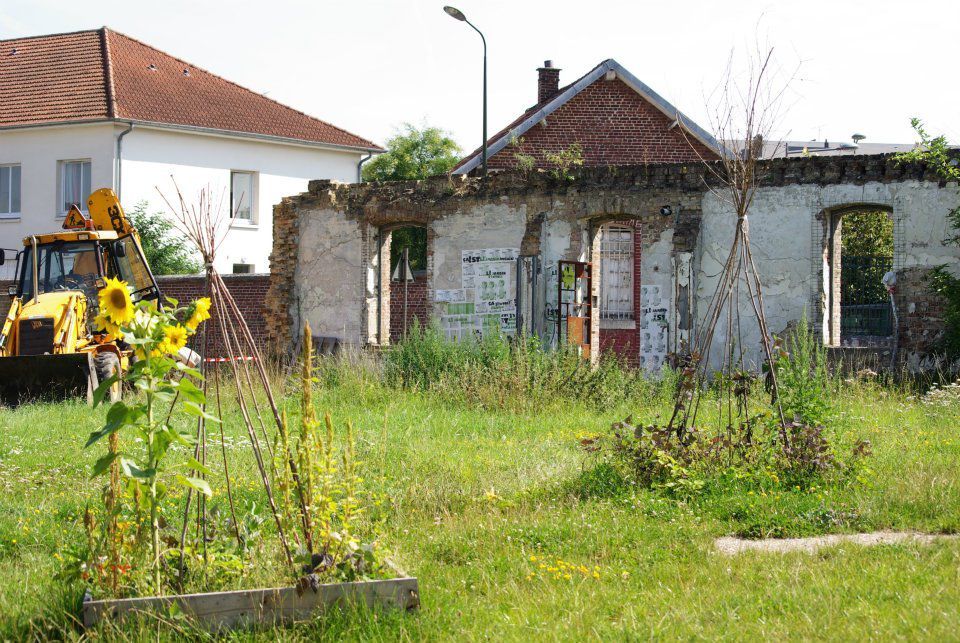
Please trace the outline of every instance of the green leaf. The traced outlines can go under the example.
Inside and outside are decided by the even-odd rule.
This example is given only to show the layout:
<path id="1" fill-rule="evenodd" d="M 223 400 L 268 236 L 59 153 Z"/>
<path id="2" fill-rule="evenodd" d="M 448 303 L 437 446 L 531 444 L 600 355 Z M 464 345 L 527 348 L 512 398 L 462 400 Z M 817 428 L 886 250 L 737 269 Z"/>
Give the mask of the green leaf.
<path id="1" fill-rule="evenodd" d="M 220 423 L 220 419 L 206 412 L 203 408 L 192 402 L 184 402 L 184 410 L 189 414 L 198 417 L 203 417 L 205 420 L 216 423 Z"/>
<path id="2" fill-rule="evenodd" d="M 166 425 L 165 430 L 169 432 L 173 440 L 182 445 L 188 447 L 196 443 L 192 435 L 181 433 Z"/>
<path id="3" fill-rule="evenodd" d="M 120 461 L 121 469 L 126 476 L 132 478 L 140 480 L 151 480 L 156 474 L 156 469 L 140 469 L 135 462 L 127 458 L 121 457 Z"/>
<path id="4" fill-rule="evenodd" d="M 180 361 L 175 361 L 175 368 L 185 374 L 199 381 L 203 381 L 205 379 L 200 371 Z"/>
<path id="5" fill-rule="evenodd" d="M 144 413 L 142 409 L 138 406 L 129 407 L 124 402 L 120 401 L 113 404 L 107 413 L 106 422 L 103 428 L 90 434 L 85 449 L 104 437 L 126 425 L 133 425 Z"/>
<path id="6" fill-rule="evenodd" d="M 195 458 L 190 457 L 187 463 L 188 467 L 194 470 L 202 473 L 206 475 L 212 475 L 210 469 L 195 459 Z"/>
<path id="7" fill-rule="evenodd" d="M 209 498 L 213 495 L 208 482 L 200 478 L 177 475 L 178 481 L 185 486 L 192 488 Z"/>
<path id="8" fill-rule="evenodd" d="M 94 466 L 90 477 L 93 478 L 101 475 L 109 470 L 110 465 L 119 457 L 120 453 L 108 453 L 97 460 Z"/>
<path id="9" fill-rule="evenodd" d="M 110 389 L 119 379 L 118 375 L 114 374 L 99 384 L 93 395 L 93 406 L 96 407 L 100 405 L 110 390 Z"/>
<path id="10" fill-rule="evenodd" d="M 190 401 L 200 405 L 204 404 L 206 402 L 206 398 L 202 390 L 200 390 L 189 378 L 184 378 L 173 384 L 175 386 L 186 401 Z"/>

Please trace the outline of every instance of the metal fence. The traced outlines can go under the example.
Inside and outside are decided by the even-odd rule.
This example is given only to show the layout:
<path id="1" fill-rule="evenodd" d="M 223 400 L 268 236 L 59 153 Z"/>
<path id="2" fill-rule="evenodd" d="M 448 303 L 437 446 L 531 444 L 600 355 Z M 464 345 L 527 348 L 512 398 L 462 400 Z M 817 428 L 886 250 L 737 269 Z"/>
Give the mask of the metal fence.
<path id="1" fill-rule="evenodd" d="M 893 333 L 893 317 L 888 293 L 882 282 L 883 275 L 893 269 L 893 258 L 886 256 L 841 256 L 840 312 L 841 330 L 841 338 L 858 337 L 890 337 Z"/>

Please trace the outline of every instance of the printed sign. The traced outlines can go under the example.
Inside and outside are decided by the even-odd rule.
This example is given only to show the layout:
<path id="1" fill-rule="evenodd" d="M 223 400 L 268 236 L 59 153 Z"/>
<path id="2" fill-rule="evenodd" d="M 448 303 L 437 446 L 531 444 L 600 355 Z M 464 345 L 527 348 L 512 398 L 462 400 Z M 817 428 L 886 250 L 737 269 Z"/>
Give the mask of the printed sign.
<path id="1" fill-rule="evenodd" d="M 661 286 L 657 285 L 641 285 L 641 314 L 640 363 L 641 367 L 651 372 L 659 372 L 665 362 L 667 350 L 668 320 L 669 303 L 662 295 Z"/>

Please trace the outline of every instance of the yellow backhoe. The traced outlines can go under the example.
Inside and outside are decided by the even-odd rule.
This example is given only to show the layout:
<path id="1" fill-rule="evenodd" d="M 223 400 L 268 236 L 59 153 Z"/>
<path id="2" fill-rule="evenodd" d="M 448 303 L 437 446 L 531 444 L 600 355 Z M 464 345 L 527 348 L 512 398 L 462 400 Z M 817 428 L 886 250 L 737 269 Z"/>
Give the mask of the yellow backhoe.
<path id="1" fill-rule="evenodd" d="M 11 305 L 0 335 L 0 397 L 10 404 L 37 397 L 62 397 L 86 393 L 89 402 L 100 382 L 115 374 L 120 375 L 128 368 L 133 351 L 122 340 L 111 336 L 94 322 L 98 312 L 98 292 L 105 284 L 105 278 L 119 278 L 128 284 L 134 302 L 146 299 L 160 300 L 160 291 L 144 256 L 138 235 L 127 219 L 114 192 L 105 188 L 92 193 L 87 202 L 89 217 L 73 206 L 60 231 L 23 238 L 23 249 L 16 253 L 16 285 L 10 288 Z M 116 400 L 120 394 L 119 382 L 110 390 L 110 398 Z M 0 249 L 0 264 L 8 259 Z"/>

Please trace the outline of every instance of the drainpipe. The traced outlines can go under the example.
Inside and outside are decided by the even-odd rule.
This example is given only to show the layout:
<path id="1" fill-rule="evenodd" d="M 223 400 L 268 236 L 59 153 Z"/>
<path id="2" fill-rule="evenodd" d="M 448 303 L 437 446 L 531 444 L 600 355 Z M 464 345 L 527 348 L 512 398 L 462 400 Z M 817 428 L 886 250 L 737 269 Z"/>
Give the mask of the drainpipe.
<path id="1" fill-rule="evenodd" d="M 116 142 L 116 192 L 118 200 L 122 202 L 121 198 L 122 190 L 122 141 L 124 137 L 134 129 L 134 124 L 132 121 L 128 123 L 128 127 L 118 135 Z"/>
<path id="2" fill-rule="evenodd" d="M 373 156 L 373 152 L 370 152 L 358 162 L 357 167 L 357 183 L 363 183 L 362 174 L 362 168 L 363 164 L 369 160 Z"/>

